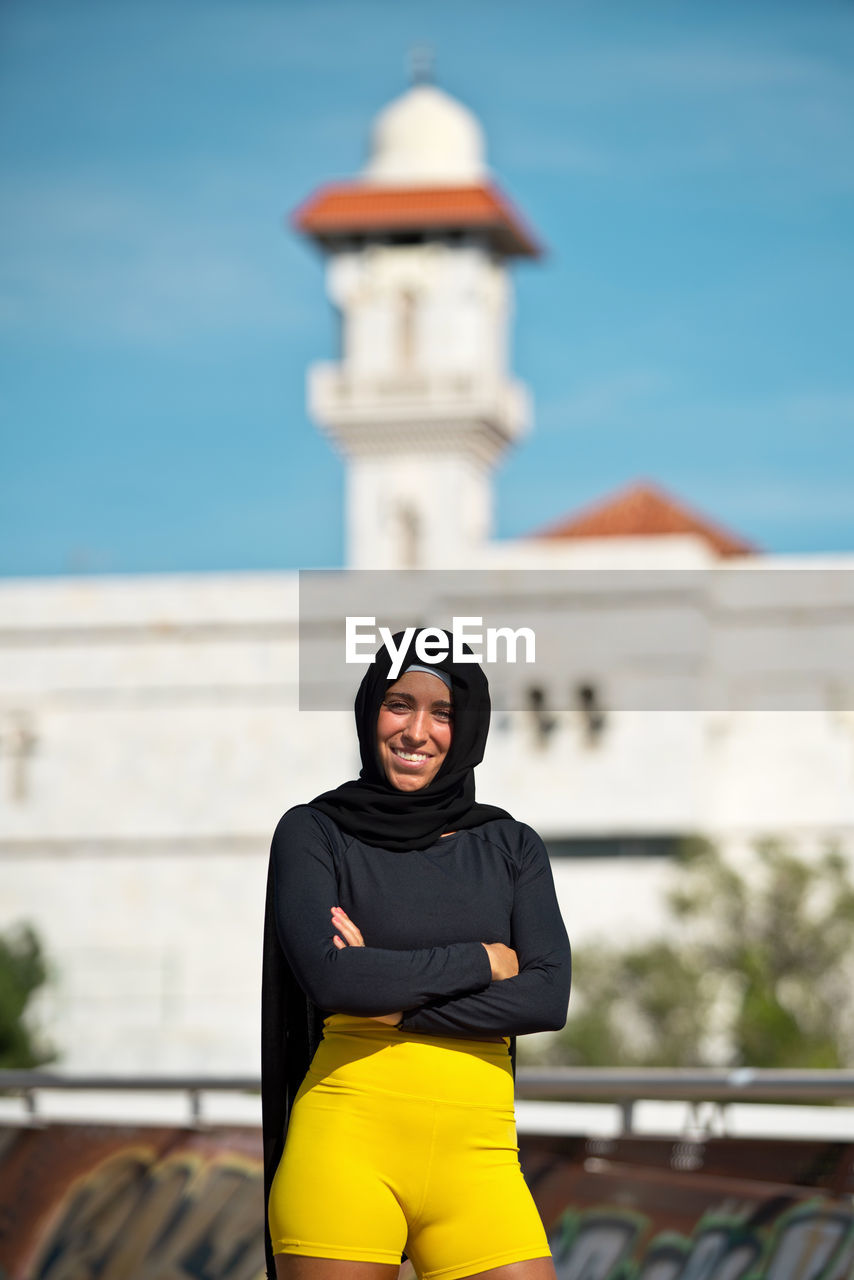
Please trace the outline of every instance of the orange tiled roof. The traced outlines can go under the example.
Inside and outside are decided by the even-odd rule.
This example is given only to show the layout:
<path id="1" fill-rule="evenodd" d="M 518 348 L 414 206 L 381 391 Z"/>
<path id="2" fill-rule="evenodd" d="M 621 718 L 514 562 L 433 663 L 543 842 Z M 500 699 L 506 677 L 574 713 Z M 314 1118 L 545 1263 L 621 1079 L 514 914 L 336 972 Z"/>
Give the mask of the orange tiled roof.
<path id="1" fill-rule="evenodd" d="M 636 483 L 612 496 L 583 509 L 578 513 L 535 532 L 529 536 L 541 538 L 627 537 L 693 533 L 703 537 L 722 557 L 755 552 L 759 549 L 747 540 L 724 529 L 681 503 L 656 486 L 648 483 Z"/>
<path id="2" fill-rule="evenodd" d="M 380 187 L 363 183 L 336 183 L 322 187 L 308 198 L 292 215 L 292 222 L 297 229 L 322 241 L 348 235 L 402 231 L 479 229 L 489 233 L 496 248 L 508 256 L 539 257 L 543 251 L 518 213 L 498 189 L 490 184 L 456 187 Z"/>

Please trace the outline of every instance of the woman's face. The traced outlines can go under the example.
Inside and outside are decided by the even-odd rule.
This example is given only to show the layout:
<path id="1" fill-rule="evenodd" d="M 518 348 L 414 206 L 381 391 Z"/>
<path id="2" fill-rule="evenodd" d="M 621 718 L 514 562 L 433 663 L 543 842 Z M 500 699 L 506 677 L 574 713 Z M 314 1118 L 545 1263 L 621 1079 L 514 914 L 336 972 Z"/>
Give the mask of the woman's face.
<path id="1" fill-rule="evenodd" d="M 411 671 L 405 673 L 387 689 L 379 712 L 377 724 L 377 743 L 380 762 L 391 785 L 402 791 L 415 791 L 426 787 L 439 770 L 449 750 L 452 734 L 452 700 L 450 691 L 440 678 L 427 673 Z"/>

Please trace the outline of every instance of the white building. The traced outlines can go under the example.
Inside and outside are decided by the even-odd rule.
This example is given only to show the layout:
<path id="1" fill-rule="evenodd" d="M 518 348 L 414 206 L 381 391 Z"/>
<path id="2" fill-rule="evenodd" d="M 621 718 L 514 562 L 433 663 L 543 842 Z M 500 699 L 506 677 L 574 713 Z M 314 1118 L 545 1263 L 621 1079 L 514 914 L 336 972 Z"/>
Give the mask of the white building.
<path id="1" fill-rule="evenodd" d="M 640 485 L 523 540 L 492 541 L 491 468 L 531 421 L 527 393 L 510 375 L 511 257 L 536 254 L 536 242 L 487 173 L 481 127 L 468 111 L 432 85 L 420 84 L 379 114 L 367 167 L 355 182 L 320 190 L 295 215 L 328 255 L 328 289 L 342 320 L 339 358 L 308 371 L 310 409 L 347 461 L 347 564 L 358 569 L 478 570 L 460 612 L 536 613 L 553 639 L 534 683 L 496 692 L 496 716 L 478 793 L 509 808 L 548 838 L 570 937 L 645 935 L 659 927 L 668 851 L 679 837 L 700 831 L 737 850 L 758 835 L 782 834 L 809 850 L 832 838 L 854 854 L 854 680 L 850 665 L 853 556 L 766 557 L 651 485 Z M 261 911 L 270 834 L 282 810 L 358 772 L 351 713 L 298 711 L 298 584 L 295 572 L 17 580 L 0 582 L 0 929 L 23 919 L 36 925 L 55 971 L 40 1011 L 65 1067 L 125 1070 L 257 1070 Z M 422 606 L 453 610 L 446 579 L 439 573 Z M 583 617 L 585 627 L 568 646 L 561 626 Z M 662 570 L 674 590 L 661 599 Z"/>

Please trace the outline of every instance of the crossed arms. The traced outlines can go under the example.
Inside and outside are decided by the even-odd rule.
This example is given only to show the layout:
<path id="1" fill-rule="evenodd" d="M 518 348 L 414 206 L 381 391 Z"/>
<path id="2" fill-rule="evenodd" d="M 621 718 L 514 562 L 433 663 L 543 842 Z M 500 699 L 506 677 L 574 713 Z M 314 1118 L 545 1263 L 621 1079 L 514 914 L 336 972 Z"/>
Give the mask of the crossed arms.
<path id="1" fill-rule="evenodd" d="M 404 1012 L 401 1027 L 409 1031 L 448 1036 L 509 1036 L 561 1028 L 566 1020 L 570 981 L 570 948 L 556 898 L 548 855 L 536 832 L 520 824 L 519 862 L 511 918 L 511 944 L 518 958 L 518 975 L 495 979 L 485 939 L 407 950 L 335 943 L 331 909 L 339 904 L 335 865 L 328 835 L 312 811 L 303 805 L 285 815 L 274 834 L 272 850 L 276 920 L 280 943 L 303 990 L 320 1009 L 368 1017 Z"/>

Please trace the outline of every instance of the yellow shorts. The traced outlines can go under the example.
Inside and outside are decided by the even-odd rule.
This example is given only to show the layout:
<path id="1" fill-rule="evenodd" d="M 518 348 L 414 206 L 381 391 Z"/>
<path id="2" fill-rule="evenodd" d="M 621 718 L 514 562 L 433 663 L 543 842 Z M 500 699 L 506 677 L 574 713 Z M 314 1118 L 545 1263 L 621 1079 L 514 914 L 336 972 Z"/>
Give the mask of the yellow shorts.
<path id="1" fill-rule="evenodd" d="M 453 1280 L 510 1262 L 550 1256 L 545 1230 L 519 1166 L 509 1041 L 497 1043 L 406 1034 L 367 1019 L 335 1014 L 326 1019 L 323 1037 L 293 1106 L 284 1152 L 270 1190 L 269 1213 L 273 1252 L 398 1264 L 404 1249 L 421 1280 Z"/>

